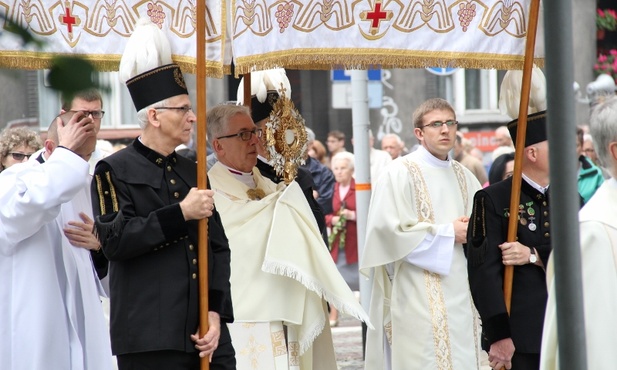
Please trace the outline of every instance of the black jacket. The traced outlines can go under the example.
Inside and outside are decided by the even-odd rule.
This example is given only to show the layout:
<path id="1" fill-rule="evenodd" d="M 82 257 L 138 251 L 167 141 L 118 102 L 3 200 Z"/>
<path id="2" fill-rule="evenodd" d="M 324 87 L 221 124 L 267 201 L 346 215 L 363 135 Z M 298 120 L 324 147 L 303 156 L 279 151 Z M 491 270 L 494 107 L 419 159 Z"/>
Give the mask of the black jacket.
<path id="1" fill-rule="evenodd" d="M 132 145 L 102 160 L 97 164 L 92 184 L 92 197 L 97 230 L 104 254 L 110 262 L 111 339 L 113 354 L 120 354 L 162 350 L 197 351 L 189 336 L 197 331 L 199 314 L 197 248 L 197 221 L 184 221 L 179 203 L 196 184 L 196 166 L 194 162 L 173 153 L 165 158 L 136 140 Z M 216 211 L 208 220 L 209 310 L 219 313 L 221 318 L 221 344 L 230 341 L 225 323 L 234 321 L 230 289 L 230 252 L 227 240 L 219 215 Z"/>
<path id="2" fill-rule="evenodd" d="M 511 337 L 518 353 L 539 354 L 540 350 L 544 317 L 547 298 L 546 275 L 541 267 L 531 264 L 514 267 L 512 290 L 511 311 L 509 318 L 504 304 L 503 284 L 504 266 L 502 262 L 502 253 L 498 246 L 506 241 L 507 237 L 509 208 L 512 178 L 508 178 L 477 192 L 474 198 L 474 204 L 468 227 L 467 244 L 468 269 L 470 286 L 474 302 L 481 316 L 484 342 L 483 346 L 487 351 L 491 344 L 499 340 Z M 549 195 L 544 195 L 523 180 L 521 188 L 517 237 L 520 243 L 529 247 L 535 247 L 539 254 L 538 257 L 546 267 L 551 250 L 551 240 Z"/>

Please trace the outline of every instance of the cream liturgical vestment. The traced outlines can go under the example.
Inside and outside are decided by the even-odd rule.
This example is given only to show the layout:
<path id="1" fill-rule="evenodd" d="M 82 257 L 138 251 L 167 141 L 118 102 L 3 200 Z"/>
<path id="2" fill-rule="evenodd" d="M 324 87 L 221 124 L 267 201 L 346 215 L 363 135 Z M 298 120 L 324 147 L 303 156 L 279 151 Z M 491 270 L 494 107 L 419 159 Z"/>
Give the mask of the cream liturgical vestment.
<path id="1" fill-rule="evenodd" d="M 234 310 L 235 322 L 229 325 L 236 354 L 238 370 L 258 369 L 263 370 L 275 369 L 328 370 L 337 370 L 330 329 L 326 319 L 325 300 L 341 311 L 367 322 L 368 317 L 338 271 L 324 243 L 311 210 L 298 184 L 294 182 L 287 186 L 282 183 L 277 185 L 261 175 L 257 168 L 253 169 L 253 179 L 257 188 L 252 189 L 233 175 L 230 170 L 219 162 L 208 173 L 212 188 L 215 192 L 215 204 L 220 214 L 228 238 L 231 251 L 231 288 Z M 283 323 L 287 327 L 286 340 L 283 331 Z"/>
<path id="2" fill-rule="evenodd" d="M 442 161 L 433 156 L 423 147 L 395 161 L 386 168 L 375 186 L 369 210 L 365 249 L 360 265 L 361 272 L 367 276 L 374 270 L 374 277 L 369 317 L 376 329 L 367 332 L 365 370 L 381 369 L 408 370 L 440 369 L 468 370 L 479 368 L 480 349 L 479 342 L 480 334 L 478 317 L 471 298 L 467 275 L 467 263 L 462 245 L 454 242 L 453 220 L 471 213 L 473 197 L 480 185 L 474 175 L 455 160 Z"/>
<path id="3" fill-rule="evenodd" d="M 43 166 L 34 159 L 26 163 L 14 165 L 0 173 L 0 280 L 0 369 L 34 369 L 93 370 L 113 369 L 109 335 L 99 296 L 103 292 L 87 249 L 72 246 L 62 232 L 70 221 L 81 221 L 78 213 L 83 212 L 92 217 L 88 167 L 88 163 L 67 149 L 57 148 Z"/>
<path id="4" fill-rule="evenodd" d="M 587 358 L 588 369 L 603 369 L 614 368 L 617 363 L 617 352 L 615 348 L 615 335 L 617 328 L 617 316 L 614 311 L 617 306 L 617 181 L 613 177 L 602 185 L 579 212 L 582 282 Z M 547 269 L 547 283 L 549 294 L 543 332 L 541 356 L 541 369 L 550 370 L 567 369 L 565 365 L 560 367 L 558 355 L 559 347 L 557 329 L 556 306 L 553 257 L 550 257 Z"/>

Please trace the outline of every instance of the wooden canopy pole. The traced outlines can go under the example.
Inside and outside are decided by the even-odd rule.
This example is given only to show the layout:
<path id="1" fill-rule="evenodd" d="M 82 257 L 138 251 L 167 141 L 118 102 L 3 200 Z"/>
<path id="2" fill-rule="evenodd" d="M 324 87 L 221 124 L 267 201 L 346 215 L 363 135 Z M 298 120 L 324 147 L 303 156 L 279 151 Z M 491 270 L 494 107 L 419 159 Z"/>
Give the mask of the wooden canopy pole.
<path id="1" fill-rule="evenodd" d="M 524 153 L 528 111 L 534 55 L 540 4 L 540 0 L 532 0 L 530 6 L 529 19 L 526 42 L 520 102 L 517 129 L 517 136 L 515 151 L 515 160 L 513 174 L 510 204 L 510 210 L 507 239 L 508 243 L 516 241 L 518 221 L 518 205 L 520 200 L 520 196 L 522 176 L 522 159 Z M 508 314 L 511 310 L 512 285 L 513 277 L 513 265 L 505 266 L 503 287 L 504 293 L 504 298 Z"/>
<path id="2" fill-rule="evenodd" d="M 206 1 L 196 1 L 196 84 L 197 96 L 196 100 L 197 106 L 196 142 L 197 170 L 197 185 L 198 189 L 207 189 L 207 163 L 206 158 L 207 154 L 206 141 L 207 124 L 206 119 L 206 70 L 205 66 L 206 56 L 206 37 L 205 33 L 206 5 Z M 201 337 L 207 333 L 209 327 L 208 316 L 209 308 L 208 295 L 209 291 L 208 274 L 208 219 L 200 219 L 198 225 L 198 243 L 199 307 L 199 333 Z M 209 370 L 209 357 L 207 356 L 200 359 L 201 370 Z"/>
<path id="3" fill-rule="evenodd" d="M 243 97 L 244 105 L 250 108 L 251 106 L 251 82 L 252 84 L 251 77 L 251 72 L 244 74 Z"/>

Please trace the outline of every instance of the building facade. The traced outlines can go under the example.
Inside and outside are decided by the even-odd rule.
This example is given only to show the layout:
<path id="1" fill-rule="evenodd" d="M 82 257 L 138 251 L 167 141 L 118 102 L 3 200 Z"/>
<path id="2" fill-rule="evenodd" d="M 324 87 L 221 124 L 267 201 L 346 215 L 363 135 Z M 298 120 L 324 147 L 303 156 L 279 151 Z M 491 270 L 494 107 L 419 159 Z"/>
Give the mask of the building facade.
<path id="1" fill-rule="evenodd" d="M 440 97 L 451 102 L 456 109 L 461 131 L 475 134 L 467 134 L 485 151 L 490 150 L 492 130 L 510 120 L 501 114 L 498 107 L 499 86 L 505 71 L 491 70 L 458 70 L 450 75 L 436 75 L 425 69 L 397 69 L 393 70 L 382 70 L 382 107 L 370 109 L 370 127 L 376 139 L 377 147 L 380 138 L 387 133 L 395 133 L 402 137 L 409 149 L 416 143 L 411 120 L 414 108 L 427 98 Z M 0 129 L 8 125 L 27 125 L 45 130 L 60 108 L 60 96 L 45 85 L 45 71 L 0 70 Z M 331 71 L 307 71 L 287 70 L 292 88 L 292 98 L 309 126 L 314 130 L 318 139 L 324 142 L 329 131 L 338 130 L 345 132 L 348 138 L 352 137 L 352 109 L 333 109 L 333 87 Z M 136 136 L 139 132 L 132 103 L 125 86 L 117 80 L 117 73 L 99 73 L 99 81 L 111 89 L 104 94 L 105 115 L 102 122 L 101 138 L 113 141 L 128 141 Z M 593 80 L 593 66 L 596 56 L 595 14 L 597 5 L 595 0 L 573 1 L 574 64 L 574 81 L 583 87 Z M 220 102 L 236 99 L 238 81 L 231 76 L 227 76 L 222 79 L 207 79 L 207 107 Z M 585 124 L 589 115 L 589 104 L 576 103 L 577 124 Z M 187 82 L 193 101 L 196 96 L 194 75 L 186 75 Z M 348 139 L 347 147 L 353 147 Z"/>

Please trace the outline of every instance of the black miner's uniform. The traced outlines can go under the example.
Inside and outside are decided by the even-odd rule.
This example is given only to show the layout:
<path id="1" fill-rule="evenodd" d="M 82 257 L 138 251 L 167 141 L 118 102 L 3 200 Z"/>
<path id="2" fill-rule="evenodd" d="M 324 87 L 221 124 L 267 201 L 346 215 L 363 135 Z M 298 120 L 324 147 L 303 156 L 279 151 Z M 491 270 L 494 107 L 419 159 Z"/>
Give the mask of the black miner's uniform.
<path id="1" fill-rule="evenodd" d="M 482 319 L 483 339 L 483 348 L 488 351 L 491 344 L 505 338 L 511 337 L 514 343 L 516 354 L 540 354 L 544 316 L 547 299 L 546 275 L 542 267 L 532 264 L 514 266 L 514 272 L 512 288 L 511 313 L 509 318 L 504 301 L 503 286 L 504 268 L 501 251 L 498 246 L 506 241 L 507 236 L 512 178 L 508 178 L 477 192 L 474 198 L 473 212 L 469 220 L 467 249 L 469 280 L 473 299 Z M 529 247 L 535 247 L 538 252 L 537 258 L 546 266 L 551 249 L 551 238 L 549 214 L 549 194 L 543 194 L 522 179 L 518 216 L 517 242 Z"/>
<path id="2" fill-rule="evenodd" d="M 199 321 L 197 245 L 197 221 L 185 221 L 179 204 L 196 184 L 196 163 L 174 153 L 165 157 L 148 148 L 137 139 L 130 146 L 102 160 L 97 164 L 92 185 L 92 194 L 96 225 L 104 254 L 110 261 L 111 340 L 113 353 L 117 355 L 172 350 L 198 354 L 190 335 L 197 332 Z M 235 369 L 234 352 L 226 323 L 234 321 L 230 289 L 230 249 L 218 212 L 208 219 L 209 310 L 221 314 L 221 337 L 211 365 L 213 369 Z M 221 362 L 220 356 L 232 356 Z"/>

